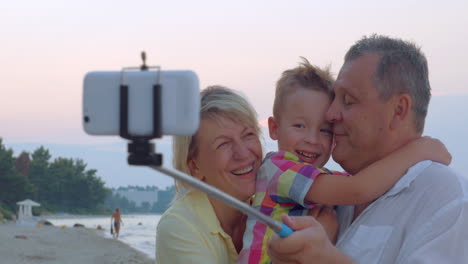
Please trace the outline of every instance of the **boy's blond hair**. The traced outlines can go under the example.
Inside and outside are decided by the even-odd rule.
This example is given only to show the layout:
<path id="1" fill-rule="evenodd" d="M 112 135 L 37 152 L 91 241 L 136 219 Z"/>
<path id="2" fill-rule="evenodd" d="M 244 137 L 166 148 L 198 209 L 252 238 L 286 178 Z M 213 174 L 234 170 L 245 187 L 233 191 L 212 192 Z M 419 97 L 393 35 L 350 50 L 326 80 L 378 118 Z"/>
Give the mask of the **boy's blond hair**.
<path id="1" fill-rule="evenodd" d="M 306 58 L 300 57 L 302 60 L 298 67 L 284 71 L 281 77 L 276 84 L 275 98 L 273 106 L 273 114 L 275 117 L 279 117 L 280 109 L 286 96 L 299 87 L 317 91 L 321 91 L 327 94 L 331 100 L 335 96 L 331 87 L 334 79 L 330 71 L 330 66 L 325 67 L 323 69 L 317 66 L 312 65 Z"/>

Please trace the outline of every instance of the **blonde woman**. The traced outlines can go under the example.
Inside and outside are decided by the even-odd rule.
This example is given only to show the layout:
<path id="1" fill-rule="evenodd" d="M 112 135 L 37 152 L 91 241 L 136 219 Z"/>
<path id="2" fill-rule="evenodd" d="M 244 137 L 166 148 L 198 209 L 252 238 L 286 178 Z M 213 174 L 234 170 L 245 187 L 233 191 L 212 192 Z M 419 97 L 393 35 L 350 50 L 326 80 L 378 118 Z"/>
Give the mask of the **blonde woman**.
<path id="1" fill-rule="evenodd" d="M 196 135 L 189 137 L 174 137 L 174 167 L 179 170 L 199 179 L 247 203 L 255 192 L 256 173 L 262 161 L 262 149 L 259 137 L 259 129 L 256 113 L 248 101 L 232 90 L 219 86 L 211 86 L 201 92 L 201 118 L 200 127 Z M 157 263 L 235 263 L 242 246 L 242 239 L 246 222 L 246 216 L 221 202 L 183 184 L 176 182 L 177 188 L 177 195 L 174 202 L 161 218 L 157 228 L 156 245 L 156 257 Z"/>

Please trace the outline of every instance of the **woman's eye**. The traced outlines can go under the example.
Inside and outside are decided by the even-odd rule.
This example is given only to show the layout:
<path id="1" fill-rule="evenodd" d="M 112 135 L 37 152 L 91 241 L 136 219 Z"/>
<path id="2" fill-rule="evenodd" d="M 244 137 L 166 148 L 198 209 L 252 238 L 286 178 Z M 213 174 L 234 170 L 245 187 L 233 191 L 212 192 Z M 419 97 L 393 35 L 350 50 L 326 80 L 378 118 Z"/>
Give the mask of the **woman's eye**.
<path id="1" fill-rule="evenodd" d="M 250 138 L 255 136 L 257 135 L 253 132 L 249 132 L 244 135 L 245 138 Z"/>
<path id="2" fill-rule="evenodd" d="M 333 135 L 333 132 L 329 129 L 320 129 L 320 132 L 324 133 L 328 135 Z"/>
<path id="3" fill-rule="evenodd" d="M 221 148 L 228 145 L 229 143 L 229 141 L 227 141 L 220 143 L 217 147 L 217 149 Z"/>

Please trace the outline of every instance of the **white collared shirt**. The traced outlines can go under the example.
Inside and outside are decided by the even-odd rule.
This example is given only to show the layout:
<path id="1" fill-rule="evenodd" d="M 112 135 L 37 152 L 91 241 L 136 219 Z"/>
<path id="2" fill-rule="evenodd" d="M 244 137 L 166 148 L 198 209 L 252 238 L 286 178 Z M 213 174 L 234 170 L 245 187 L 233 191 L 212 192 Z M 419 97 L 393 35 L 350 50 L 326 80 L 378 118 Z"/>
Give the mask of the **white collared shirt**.
<path id="1" fill-rule="evenodd" d="M 337 247 L 344 253 L 358 263 L 468 263 L 468 183 L 466 179 L 450 168 L 441 164 L 428 161 L 423 161 L 410 168 L 406 174 L 385 194 L 371 204 L 352 222 L 354 206 L 339 206 L 338 211 L 340 229 Z"/>

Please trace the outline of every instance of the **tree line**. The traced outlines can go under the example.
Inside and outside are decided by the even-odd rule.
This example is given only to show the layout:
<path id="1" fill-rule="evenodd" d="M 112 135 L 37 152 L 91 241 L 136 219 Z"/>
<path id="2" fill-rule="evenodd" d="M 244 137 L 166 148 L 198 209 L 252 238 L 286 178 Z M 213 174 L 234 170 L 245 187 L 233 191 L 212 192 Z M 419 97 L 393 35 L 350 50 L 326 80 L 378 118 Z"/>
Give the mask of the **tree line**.
<path id="1" fill-rule="evenodd" d="M 105 198 L 109 195 L 110 190 L 104 187 L 104 183 L 96 174 L 98 170 L 92 169 L 87 169 L 86 163 L 80 159 L 76 159 L 59 157 L 51 161 L 51 155 L 47 149 L 42 146 L 37 149 L 31 154 L 23 152 L 16 158 L 12 149 L 6 149 L 0 137 L 0 206 L 12 212 L 16 212 L 16 202 L 29 198 L 40 203 L 42 207 L 34 208 L 36 213 L 43 211 L 54 212 L 87 213 L 95 213 L 105 211 L 104 202 Z"/>
<path id="2" fill-rule="evenodd" d="M 0 213 L 7 218 L 11 218 L 11 213 L 17 211 L 17 202 L 28 198 L 40 203 L 41 207 L 34 207 L 32 212 L 36 215 L 46 212 L 53 213 L 59 212 L 95 214 L 108 213 L 117 207 L 125 208 L 125 212 L 164 212 L 172 198 L 165 197 L 171 195 L 170 190 L 161 191 L 162 198 L 158 199 L 157 205 L 145 205 L 144 210 L 135 206 L 123 197 L 116 197 L 112 194 L 112 190 L 104 186 L 104 182 L 97 175 L 97 169 L 87 169 L 87 164 L 81 159 L 66 158 L 60 157 L 51 160 L 51 155 L 47 149 L 42 146 L 31 153 L 22 151 L 16 158 L 12 149 L 6 149 L 0 137 Z M 168 204 L 162 204 L 161 200 Z M 152 189 L 157 187 L 146 187 Z"/>

